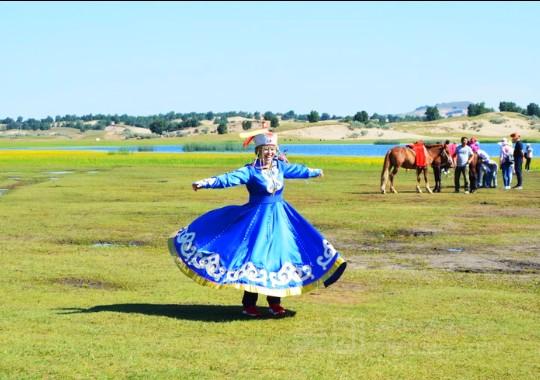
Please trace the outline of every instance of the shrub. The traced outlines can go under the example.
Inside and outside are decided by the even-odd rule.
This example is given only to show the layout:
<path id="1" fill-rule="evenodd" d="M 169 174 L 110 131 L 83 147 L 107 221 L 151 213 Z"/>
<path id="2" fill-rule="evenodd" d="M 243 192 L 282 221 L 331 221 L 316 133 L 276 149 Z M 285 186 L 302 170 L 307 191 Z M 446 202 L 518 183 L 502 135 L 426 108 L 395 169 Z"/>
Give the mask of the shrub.
<path id="1" fill-rule="evenodd" d="M 501 117 L 497 117 L 497 118 L 490 119 L 489 122 L 493 124 L 501 124 L 505 122 L 507 120 Z"/>
<path id="2" fill-rule="evenodd" d="M 365 126 L 367 128 L 379 128 L 380 126 L 381 125 L 377 122 L 372 120 L 373 121 L 369 121 Z"/>
<path id="3" fill-rule="evenodd" d="M 373 142 L 373 144 L 378 145 L 400 145 L 400 141 L 398 140 L 377 140 Z"/>
<path id="4" fill-rule="evenodd" d="M 227 143 L 210 144 L 196 143 L 192 143 L 184 144 L 182 148 L 184 152 L 212 152 L 235 151 L 244 151 L 244 150 L 241 144 L 226 142 Z"/>

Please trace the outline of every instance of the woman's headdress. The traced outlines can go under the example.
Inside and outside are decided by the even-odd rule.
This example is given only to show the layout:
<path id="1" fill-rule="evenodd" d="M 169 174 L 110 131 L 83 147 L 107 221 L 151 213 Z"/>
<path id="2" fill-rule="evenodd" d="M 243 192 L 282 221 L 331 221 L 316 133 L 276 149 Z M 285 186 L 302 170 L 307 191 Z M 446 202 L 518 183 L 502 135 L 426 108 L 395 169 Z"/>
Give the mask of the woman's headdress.
<path id="1" fill-rule="evenodd" d="M 240 132 L 239 136 L 244 139 L 243 146 L 244 148 L 248 146 L 253 140 L 256 147 L 263 145 L 273 145 L 277 146 L 277 134 L 272 132 L 267 128 L 263 128 L 255 130 L 241 133 Z"/>
<path id="2" fill-rule="evenodd" d="M 287 158 L 285 153 L 279 150 L 278 141 L 278 137 L 277 133 L 272 132 L 267 128 L 263 128 L 261 129 L 245 132 L 240 133 L 239 136 L 244 139 L 243 146 L 245 148 L 253 141 L 256 148 L 263 145 L 272 145 L 276 146 L 277 150 L 276 159 L 283 161 L 288 162 Z"/>

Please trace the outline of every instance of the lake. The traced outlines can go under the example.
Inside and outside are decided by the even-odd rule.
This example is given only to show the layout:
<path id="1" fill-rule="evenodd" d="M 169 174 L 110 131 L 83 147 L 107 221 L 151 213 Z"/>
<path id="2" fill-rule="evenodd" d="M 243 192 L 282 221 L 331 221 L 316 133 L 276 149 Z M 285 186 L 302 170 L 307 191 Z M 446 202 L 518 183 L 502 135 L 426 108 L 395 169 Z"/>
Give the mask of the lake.
<path id="1" fill-rule="evenodd" d="M 369 144 L 280 144 L 280 149 L 289 155 L 350 156 L 383 157 L 389 149 L 396 145 Z M 127 152 L 183 153 L 182 145 L 156 145 L 154 146 L 86 146 L 35 148 L 26 148 L 23 150 L 64 150 L 87 151 L 118 152 L 120 151 Z M 498 157 L 500 150 L 498 143 L 484 143 L 479 146 L 494 158 Z M 533 151 L 540 155 L 540 143 L 532 143 Z M 253 152 L 253 146 L 245 150 L 250 153 Z"/>

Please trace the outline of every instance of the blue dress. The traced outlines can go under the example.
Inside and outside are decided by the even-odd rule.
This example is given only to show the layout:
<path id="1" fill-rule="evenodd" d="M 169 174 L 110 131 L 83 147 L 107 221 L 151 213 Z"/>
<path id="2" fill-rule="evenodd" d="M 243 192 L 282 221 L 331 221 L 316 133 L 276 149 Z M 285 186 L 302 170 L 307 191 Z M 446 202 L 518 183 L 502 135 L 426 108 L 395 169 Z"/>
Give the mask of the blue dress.
<path id="1" fill-rule="evenodd" d="M 274 159 L 270 169 L 261 169 L 257 161 L 234 171 L 200 181 L 204 188 L 225 188 L 245 184 L 249 193 L 249 202 L 243 205 L 232 205 L 210 211 L 195 219 L 191 224 L 175 233 L 169 240 L 169 250 L 179 268 L 197 283 L 213 287 L 233 287 L 251 292 L 280 297 L 301 294 L 315 288 L 328 286 L 339 278 L 345 269 L 347 263 L 327 240 L 283 198 L 284 179 L 317 177 L 321 169 L 310 169 L 302 165 L 288 163 Z"/>

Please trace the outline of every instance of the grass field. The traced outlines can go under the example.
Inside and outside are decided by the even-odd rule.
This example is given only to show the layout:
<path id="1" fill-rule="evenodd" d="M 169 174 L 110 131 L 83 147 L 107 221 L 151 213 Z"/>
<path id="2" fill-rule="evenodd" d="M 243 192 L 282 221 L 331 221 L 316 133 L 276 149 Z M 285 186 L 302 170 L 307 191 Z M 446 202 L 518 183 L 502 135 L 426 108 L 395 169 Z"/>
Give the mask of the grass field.
<path id="1" fill-rule="evenodd" d="M 332 287 L 285 299 L 283 305 L 297 314 L 288 318 L 251 320 L 240 315 L 241 292 L 232 289 L 215 290 L 195 284 L 177 269 L 167 250 L 167 237 L 205 211 L 231 204 L 242 204 L 248 199 L 244 188 L 192 192 L 190 182 L 233 169 L 250 160 L 250 154 L 107 154 L 88 152 L 0 152 L 0 260 L 0 342 L 0 378 L 71 378 L 278 379 L 537 379 L 540 375 L 540 172 L 525 173 L 524 191 L 481 190 L 474 194 L 452 194 L 451 178 L 443 179 L 443 194 L 414 194 L 414 173 L 400 172 L 396 179 L 398 195 L 378 194 L 381 158 L 289 157 L 294 161 L 325 169 L 325 178 L 288 181 L 284 197 L 328 238 L 350 263 L 342 279 Z"/>

